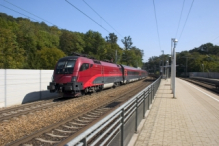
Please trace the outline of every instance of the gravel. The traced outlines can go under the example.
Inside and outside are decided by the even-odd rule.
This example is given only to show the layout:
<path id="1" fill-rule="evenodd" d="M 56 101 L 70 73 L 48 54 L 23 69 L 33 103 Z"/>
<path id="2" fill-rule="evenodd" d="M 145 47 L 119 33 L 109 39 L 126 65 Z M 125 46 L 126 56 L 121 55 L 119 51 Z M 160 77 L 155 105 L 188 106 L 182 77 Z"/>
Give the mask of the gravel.
<path id="1" fill-rule="evenodd" d="M 22 137 L 30 134 L 34 132 L 50 125 L 56 123 L 65 119 L 81 113 L 92 108 L 100 106 L 103 102 L 111 100 L 117 97 L 127 91 L 140 84 L 142 84 L 142 81 L 138 81 L 127 85 L 118 87 L 114 89 L 107 90 L 103 92 L 99 92 L 94 94 L 81 97 L 77 98 L 75 98 L 73 102 L 69 102 L 64 105 L 58 105 L 58 106 L 46 109 L 29 114 L 20 116 L 21 117 L 13 118 L 11 120 L 0 122 L 0 145 L 4 145 L 6 144 Z"/>

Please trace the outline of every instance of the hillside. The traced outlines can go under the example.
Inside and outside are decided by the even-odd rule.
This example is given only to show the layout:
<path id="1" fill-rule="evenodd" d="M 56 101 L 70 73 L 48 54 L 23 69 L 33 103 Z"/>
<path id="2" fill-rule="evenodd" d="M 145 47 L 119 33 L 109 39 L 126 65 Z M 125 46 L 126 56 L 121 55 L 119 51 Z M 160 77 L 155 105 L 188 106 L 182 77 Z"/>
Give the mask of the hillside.
<path id="1" fill-rule="evenodd" d="M 85 33 L 74 32 L 67 30 L 60 29 L 56 26 L 49 26 L 43 22 L 39 23 L 37 22 L 33 22 L 28 19 L 22 18 L 14 18 L 3 13 L 0 13 L 0 68 L 13 69 L 53 69 L 57 61 L 62 57 L 71 55 L 73 51 L 74 52 L 88 54 L 93 57 L 97 59 L 104 60 L 110 60 L 114 62 L 120 63 L 136 67 L 138 66 L 142 66 L 143 51 L 136 47 L 132 45 L 131 37 L 129 36 L 124 38 L 122 41 L 124 45 L 124 49 L 119 47 L 118 43 L 117 45 L 118 37 L 114 33 L 110 33 L 109 36 L 104 37 L 98 32 L 90 30 Z M 115 56 L 117 50 L 117 58 Z"/>

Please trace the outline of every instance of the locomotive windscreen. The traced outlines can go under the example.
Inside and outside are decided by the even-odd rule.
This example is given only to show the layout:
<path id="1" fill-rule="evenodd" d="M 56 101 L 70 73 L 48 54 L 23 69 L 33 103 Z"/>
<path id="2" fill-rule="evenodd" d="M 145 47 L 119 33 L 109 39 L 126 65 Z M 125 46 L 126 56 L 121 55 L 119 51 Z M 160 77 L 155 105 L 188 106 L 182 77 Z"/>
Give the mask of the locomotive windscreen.
<path id="1" fill-rule="evenodd" d="M 68 60 L 64 61 L 59 61 L 56 67 L 56 74 L 72 74 L 74 69 L 75 63 L 76 60 Z"/>

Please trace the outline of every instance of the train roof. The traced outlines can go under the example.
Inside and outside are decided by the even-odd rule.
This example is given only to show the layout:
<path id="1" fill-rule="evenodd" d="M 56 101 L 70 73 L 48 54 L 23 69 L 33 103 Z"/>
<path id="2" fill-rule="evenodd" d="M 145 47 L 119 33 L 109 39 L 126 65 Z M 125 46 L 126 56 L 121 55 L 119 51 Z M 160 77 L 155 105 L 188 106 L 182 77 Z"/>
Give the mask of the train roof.
<path id="1" fill-rule="evenodd" d="M 67 60 L 71 60 L 78 59 L 79 56 L 66 56 L 68 57 L 64 57 L 60 59 L 58 60 L 60 61 Z"/>

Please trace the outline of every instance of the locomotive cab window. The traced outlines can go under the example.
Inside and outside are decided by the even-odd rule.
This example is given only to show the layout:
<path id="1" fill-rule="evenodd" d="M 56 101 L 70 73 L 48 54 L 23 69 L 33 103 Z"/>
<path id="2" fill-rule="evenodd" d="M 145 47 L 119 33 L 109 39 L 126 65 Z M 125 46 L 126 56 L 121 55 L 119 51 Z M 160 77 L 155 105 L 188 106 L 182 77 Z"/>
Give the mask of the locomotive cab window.
<path id="1" fill-rule="evenodd" d="M 81 66 L 79 71 L 83 71 L 88 69 L 89 67 L 89 63 L 83 63 Z"/>
<path id="2" fill-rule="evenodd" d="M 58 63 L 55 72 L 56 70 L 56 74 L 72 74 L 74 69 L 75 64 L 75 60 L 69 60 L 65 61 L 59 61 Z"/>

